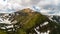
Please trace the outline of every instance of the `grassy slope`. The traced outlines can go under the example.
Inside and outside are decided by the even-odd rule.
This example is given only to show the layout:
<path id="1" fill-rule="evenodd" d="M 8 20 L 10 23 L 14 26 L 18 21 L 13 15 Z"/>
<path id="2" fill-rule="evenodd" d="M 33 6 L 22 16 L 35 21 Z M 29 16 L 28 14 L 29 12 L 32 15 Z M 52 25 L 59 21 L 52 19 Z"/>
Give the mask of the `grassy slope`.
<path id="1" fill-rule="evenodd" d="M 21 25 L 21 28 L 17 29 L 17 34 L 30 34 L 28 33 L 32 30 L 33 33 L 33 29 L 37 26 L 41 24 L 46 21 L 49 21 L 49 19 L 45 16 L 37 12 L 33 12 L 33 13 L 27 11 L 29 10 L 21 10 L 21 13 L 23 13 L 19 15 L 15 15 L 14 20 L 17 20 L 19 25 Z M 7 34 L 1 31 L 0 33 L 3 34 Z M 52 24 L 50 23 L 50 25 L 54 25 Z M 28 14 L 25 16 L 23 15 Z"/>
<path id="2" fill-rule="evenodd" d="M 41 14 L 36 12 L 37 13 L 34 13 L 29 17 L 28 18 L 29 19 L 24 21 L 26 22 L 22 22 L 23 24 L 21 28 L 20 29 L 19 31 L 18 29 L 19 33 L 19 34 L 23 34 L 21 33 L 27 34 L 27 31 L 31 29 L 32 28 L 36 27 L 37 26 L 41 24 L 39 23 L 42 23 L 47 20 L 47 17 L 42 15 Z M 26 20 L 27 17 L 25 18 Z"/>

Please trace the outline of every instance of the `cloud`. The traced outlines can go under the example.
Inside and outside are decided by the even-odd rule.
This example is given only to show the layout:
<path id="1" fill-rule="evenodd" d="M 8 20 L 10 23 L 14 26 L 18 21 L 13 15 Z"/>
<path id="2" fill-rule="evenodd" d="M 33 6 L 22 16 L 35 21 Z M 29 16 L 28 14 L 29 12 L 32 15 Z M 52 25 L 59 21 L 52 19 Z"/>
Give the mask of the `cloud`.
<path id="1" fill-rule="evenodd" d="M 39 0 L 31 0 L 30 3 L 30 4 L 35 5 L 36 5 L 41 1 Z"/>
<path id="2" fill-rule="evenodd" d="M 58 4 L 59 2 L 59 0 L 4 0 L 6 1 L 1 0 L 0 2 L 0 6 L 1 4 L 6 6 L 8 3 L 12 5 L 13 4 L 19 4 L 21 6 L 29 6 L 29 7 L 34 5 L 39 6 L 43 6 L 53 4 Z M 14 7 L 14 6 L 13 5 L 13 7 Z M 17 7 L 18 7 L 18 6 L 17 5 Z"/>
<path id="3" fill-rule="evenodd" d="M 13 8 L 15 11 L 28 7 L 29 7 L 33 9 L 33 6 L 38 7 L 36 6 L 40 7 L 36 9 L 42 8 L 44 10 L 39 9 L 42 10 L 40 12 L 48 14 L 50 12 L 51 14 L 52 11 L 53 9 L 58 10 L 59 10 L 59 11 L 55 11 L 55 13 L 56 15 L 60 10 L 59 6 L 60 8 L 60 0 L 7 0 L 3 1 L 5 0 L 0 0 L 0 10 L 2 10 L 3 8 L 3 12 L 11 12 L 6 10 L 8 9 L 12 10 Z M 0 11 L 0 12 L 1 12 L 2 11 Z M 13 12 L 14 11 L 12 11 L 12 12 Z M 51 11 L 50 11 L 50 10 L 51 10 Z"/>

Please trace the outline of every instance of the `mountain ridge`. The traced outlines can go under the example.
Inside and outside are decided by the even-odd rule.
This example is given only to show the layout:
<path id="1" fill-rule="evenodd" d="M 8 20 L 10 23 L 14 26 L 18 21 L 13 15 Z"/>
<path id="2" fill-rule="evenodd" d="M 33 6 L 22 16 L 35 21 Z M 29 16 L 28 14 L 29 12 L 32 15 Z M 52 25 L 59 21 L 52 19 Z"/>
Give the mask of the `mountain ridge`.
<path id="1" fill-rule="evenodd" d="M 8 13 L 8 14 L 4 14 L 2 16 L 3 19 L 2 19 L 2 24 L 4 24 L 4 25 L 0 26 L 0 29 L 2 29 L 2 30 L 7 30 L 5 32 L 8 32 L 8 34 L 13 34 L 13 33 L 16 34 L 16 32 L 18 32 L 18 34 L 28 34 L 31 33 L 31 34 L 38 33 L 34 30 L 34 28 L 40 32 L 44 32 L 48 30 L 52 30 L 53 31 L 53 29 L 55 29 L 55 26 L 59 25 L 53 21 L 52 21 L 46 16 L 41 14 L 42 14 L 29 8 L 24 9 L 15 12 L 17 12 L 11 13 L 10 14 Z M 37 26 L 39 26 L 39 28 L 41 28 L 41 29 L 36 29 Z M 7 22 L 6 24 L 5 22 Z M 47 21 L 48 23 L 46 23 Z M 52 26 L 52 28 L 50 26 Z M 2 27 L 2 26 L 4 26 Z M 42 28 L 44 28 L 42 29 Z M 28 30 L 30 30 L 28 31 Z M 3 22 L 4 22 L 4 23 Z M 1 24 L 1 23 L 0 23 Z M 47 28 L 47 29 L 46 29 Z"/>

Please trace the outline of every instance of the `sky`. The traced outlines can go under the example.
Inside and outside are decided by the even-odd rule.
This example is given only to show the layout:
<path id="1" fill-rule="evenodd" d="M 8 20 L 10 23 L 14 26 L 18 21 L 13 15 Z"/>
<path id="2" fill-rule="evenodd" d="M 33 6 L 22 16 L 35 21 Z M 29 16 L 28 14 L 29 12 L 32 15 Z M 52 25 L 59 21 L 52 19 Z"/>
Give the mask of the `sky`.
<path id="1" fill-rule="evenodd" d="M 17 11 L 21 9 L 27 8 L 28 7 L 37 11 L 41 12 L 43 14 L 52 14 L 57 15 L 55 14 L 60 15 L 60 0 L 0 0 L 0 13 L 4 13 L 8 12 L 6 13 Z M 35 7 L 35 8 L 34 9 L 34 7 Z"/>

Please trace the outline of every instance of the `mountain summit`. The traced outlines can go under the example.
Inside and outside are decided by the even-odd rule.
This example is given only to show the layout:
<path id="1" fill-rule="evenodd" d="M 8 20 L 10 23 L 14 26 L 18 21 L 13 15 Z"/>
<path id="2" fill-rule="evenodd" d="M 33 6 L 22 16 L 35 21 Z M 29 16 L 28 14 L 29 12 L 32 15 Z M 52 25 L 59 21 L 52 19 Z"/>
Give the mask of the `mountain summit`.
<path id="1" fill-rule="evenodd" d="M 1 29 L 0 34 L 38 34 L 38 32 L 41 33 L 41 32 L 45 32 L 50 33 L 48 34 L 53 33 L 53 34 L 55 33 L 51 31 L 55 31 L 56 32 L 57 31 L 59 34 L 60 32 L 59 33 L 56 29 L 60 28 L 59 27 L 60 25 L 55 22 L 50 20 L 47 16 L 43 15 L 40 13 L 33 10 L 29 8 L 25 8 L 27 9 L 24 9 L 17 11 L 13 13 L 8 14 L 10 13 L 7 13 L 3 14 L 5 13 L 0 14 L 0 25 L 1 23 L 0 27 L 0 31 Z M 48 32 L 48 31 L 49 31 L 50 32 Z M 56 33 L 56 34 L 57 34 L 58 33 Z M 58 27 L 58 28 L 57 28 L 57 27 Z"/>

